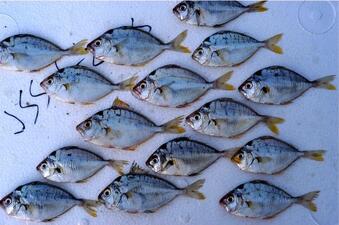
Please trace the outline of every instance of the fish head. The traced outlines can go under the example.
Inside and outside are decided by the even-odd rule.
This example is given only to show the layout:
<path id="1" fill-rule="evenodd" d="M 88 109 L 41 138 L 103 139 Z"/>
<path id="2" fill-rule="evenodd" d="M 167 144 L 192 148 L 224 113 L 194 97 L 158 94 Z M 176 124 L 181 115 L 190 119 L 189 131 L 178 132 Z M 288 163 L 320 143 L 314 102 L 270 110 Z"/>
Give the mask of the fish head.
<path id="1" fill-rule="evenodd" d="M 166 162 L 166 158 L 163 153 L 162 153 L 158 150 L 157 150 L 148 158 L 145 164 L 151 169 L 155 172 L 158 173 L 164 170 L 164 169 Z"/>
<path id="2" fill-rule="evenodd" d="M 119 183 L 116 179 L 115 181 L 104 189 L 98 196 L 99 202 L 103 203 L 108 208 L 112 208 L 116 206 L 119 202 L 122 196 L 122 195 L 119 188 Z M 119 178 L 118 176 L 117 180 Z"/>
<path id="3" fill-rule="evenodd" d="M 154 90 L 154 84 L 148 79 L 146 78 L 142 80 L 137 84 L 136 84 L 132 91 L 133 95 L 140 99 L 148 99 L 151 94 L 152 90 Z"/>
<path id="4" fill-rule="evenodd" d="M 14 61 L 14 58 L 12 54 L 11 55 L 7 47 L 2 44 L 0 44 L 0 66 L 3 65 L 11 64 L 10 63 L 13 59 Z"/>
<path id="5" fill-rule="evenodd" d="M 240 168 L 245 169 L 249 167 L 253 161 L 253 156 L 251 152 L 246 150 L 246 147 L 244 147 L 240 149 L 231 157 L 231 161 L 238 165 Z"/>
<path id="6" fill-rule="evenodd" d="M 88 44 L 86 48 L 89 51 L 94 55 L 94 57 L 100 60 L 103 60 L 108 54 L 110 50 L 111 49 L 115 49 L 114 45 L 113 47 L 109 36 L 110 35 L 104 34 L 102 35 Z"/>
<path id="7" fill-rule="evenodd" d="M 261 98 L 264 93 L 262 90 L 264 90 L 260 81 L 251 77 L 250 77 L 239 86 L 238 91 L 242 94 L 248 99 L 256 99 Z"/>
<path id="8" fill-rule="evenodd" d="M 13 216 L 17 215 L 20 209 L 20 208 L 24 208 L 19 206 L 21 206 L 20 201 L 20 196 L 16 193 L 19 191 L 14 191 L 6 196 L 0 200 L 0 206 L 5 210 L 8 215 L 12 215 Z"/>
<path id="9" fill-rule="evenodd" d="M 228 212 L 232 213 L 238 210 L 242 203 L 243 202 L 241 193 L 236 191 L 237 190 L 233 190 L 225 195 L 225 196 L 220 199 L 219 204 Z"/>
<path id="10" fill-rule="evenodd" d="M 176 17 L 182 21 L 188 20 L 189 19 L 193 16 L 194 12 L 194 2 L 192 1 L 182 1 L 173 8 L 173 12 Z"/>
<path id="11" fill-rule="evenodd" d="M 99 135 L 104 134 L 104 130 L 105 130 L 100 124 L 98 120 L 93 116 L 84 121 L 78 125 L 77 124 L 76 129 L 85 140 L 91 140 L 96 137 L 101 136 Z"/>
<path id="12" fill-rule="evenodd" d="M 201 45 L 193 52 L 192 57 L 192 59 L 203 65 L 209 64 L 208 63 L 211 57 L 212 53 L 211 49 L 207 46 L 205 45 Z"/>
<path id="13" fill-rule="evenodd" d="M 47 157 L 46 159 L 39 163 L 37 167 L 36 168 L 40 173 L 43 177 L 47 178 L 51 176 L 57 172 L 58 170 L 58 168 L 55 161 L 51 157 Z"/>
<path id="14" fill-rule="evenodd" d="M 40 84 L 41 87 L 48 93 L 56 93 L 60 91 L 60 90 L 64 90 L 65 88 L 64 84 L 62 80 L 61 73 L 64 73 L 64 69 L 60 69 L 58 72 L 54 73 L 43 80 Z"/>
<path id="15" fill-rule="evenodd" d="M 186 118 L 186 123 L 192 127 L 192 128 L 196 130 L 200 130 L 204 125 L 205 122 L 209 120 L 208 115 L 208 114 L 203 108 L 201 109 L 196 111 L 192 113 L 188 116 Z"/>

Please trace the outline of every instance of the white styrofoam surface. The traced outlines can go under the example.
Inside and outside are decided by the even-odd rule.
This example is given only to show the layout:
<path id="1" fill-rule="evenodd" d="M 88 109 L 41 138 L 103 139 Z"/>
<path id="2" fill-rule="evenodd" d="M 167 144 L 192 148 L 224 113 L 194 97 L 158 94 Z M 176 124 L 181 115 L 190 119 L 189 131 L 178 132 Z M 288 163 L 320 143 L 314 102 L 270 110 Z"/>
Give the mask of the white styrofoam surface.
<path id="1" fill-rule="evenodd" d="M 56 67 L 52 66 L 38 73 L 28 74 L 0 70 L 0 182 L 0 196 L 3 196 L 19 185 L 35 180 L 43 180 L 34 167 L 54 149 L 68 145 L 78 145 L 89 149 L 107 158 L 112 158 L 135 160 L 142 165 L 148 156 L 160 145 L 177 136 L 166 134 L 158 135 L 138 148 L 135 152 L 126 152 L 98 147 L 83 141 L 74 128 L 81 121 L 96 112 L 110 106 L 114 98 L 118 96 L 159 124 L 180 115 L 185 115 L 210 100 L 220 97 L 233 97 L 251 106 L 260 113 L 282 117 L 287 120 L 280 127 L 280 138 L 304 150 L 319 149 L 327 149 L 326 161 L 322 163 L 301 159 L 281 174 L 274 176 L 255 175 L 242 172 L 228 160 L 221 159 L 197 177 L 183 178 L 169 178 L 173 183 L 183 186 L 199 178 L 206 178 L 206 182 L 202 190 L 208 198 L 204 201 L 199 201 L 185 197 L 179 197 L 163 208 L 153 214 L 140 214 L 134 215 L 116 211 L 109 211 L 103 207 L 99 209 L 97 218 L 91 218 L 80 208 L 76 207 L 49 224 L 87 225 L 112 224 L 159 224 L 163 225 L 182 224 L 207 225 L 228 224 L 264 224 L 281 225 L 312 224 L 331 225 L 338 224 L 337 214 L 338 210 L 337 187 L 338 113 L 337 92 L 312 89 L 288 106 L 268 106 L 249 103 L 236 92 L 211 91 L 190 107 L 183 109 L 163 109 L 139 101 L 126 91 L 113 93 L 91 106 L 68 105 L 52 99 L 50 107 L 46 108 L 47 97 L 31 98 L 28 93 L 29 81 L 34 80 L 33 91 L 37 93 L 42 91 L 38 83 L 54 71 Z M 265 49 L 260 50 L 254 57 L 239 67 L 235 67 L 231 83 L 237 86 L 250 75 L 257 70 L 267 66 L 278 64 L 288 67 L 304 75 L 311 80 L 325 75 L 338 74 L 338 23 L 325 33 L 317 35 L 305 31 L 298 22 L 298 10 L 302 2 L 267 2 L 268 12 L 246 14 L 222 28 L 204 28 L 187 25 L 176 19 L 171 10 L 177 2 L 0 2 L 0 14 L 5 14 L 14 19 L 0 20 L 0 39 L 18 32 L 38 35 L 56 43 L 65 48 L 84 38 L 91 40 L 107 30 L 118 26 L 130 24 L 130 18 L 134 17 L 136 25 L 149 24 L 153 27 L 152 34 L 165 41 L 173 39 L 176 35 L 185 29 L 189 30 L 185 44 L 193 50 L 206 37 L 221 29 L 229 29 L 246 33 L 258 39 L 265 39 L 278 33 L 285 33 L 280 44 L 284 50 L 284 55 L 277 55 Z M 321 190 L 320 197 L 316 200 L 319 210 L 311 218 L 311 213 L 301 206 L 295 205 L 273 219 L 263 221 L 239 218 L 229 214 L 218 205 L 219 198 L 240 183 L 258 178 L 265 179 L 281 187 L 296 196 L 314 190 Z M 144 67 L 134 68 L 104 64 L 96 68 L 112 80 L 117 82 L 136 73 L 142 77 L 161 65 L 176 63 L 200 73 L 212 81 L 229 69 L 225 68 L 205 68 L 191 60 L 190 55 L 167 51 Z M 77 197 L 95 199 L 101 190 L 118 175 L 111 169 L 105 168 L 84 184 L 60 184 Z M 238 139 L 233 140 L 207 137 L 195 133 L 189 129 L 185 135 L 205 142 L 220 149 L 241 145 L 258 136 L 271 134 L 264 125 L 259 125 Z M 19 109 L 18 98 L 20 88 L 24 91 L 23 102 L 36 103 L 40 105 L 40 114 L 37 125 L 33 125 L 35 109 Z M 16 115 L 26 122 L 26 129 L 24 133 L 17 135 L 12 134 L 21 127 L 16 121 L 1 112 L 5 110 Z M 9 217 L 1 210 L 0 225 L 22 224 L 22 222 Z M 60 67 L 72 65 L 79 61 L 82 57 L 66 57 L 58 63 Z M 89 54 L 82 65 L 91 66 L 91 58 Z M 7 28 L 1 25 L 8 21 Z M 338 8 L 339 3 L 332 3 Z"/>

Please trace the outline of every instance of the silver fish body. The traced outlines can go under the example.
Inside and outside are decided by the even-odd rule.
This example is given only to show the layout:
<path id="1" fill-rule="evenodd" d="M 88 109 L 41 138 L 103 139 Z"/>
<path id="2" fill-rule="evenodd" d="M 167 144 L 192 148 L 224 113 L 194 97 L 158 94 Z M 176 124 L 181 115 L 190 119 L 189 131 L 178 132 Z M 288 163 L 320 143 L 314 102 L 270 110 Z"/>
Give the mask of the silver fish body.
<path id="1" fill-rule="evenodd" d="M 295 197 L 292 196 L 283 190 L 262 180 L 254 180 L 240 185 L 225 195 L 220 201 L 221 206 L 226 209 L 226 211 L 237 216 L 243 217 L 258 218 L 265 219 L 273 217 L 283 211 L 289 207 L 293 204 L 300 204 L 312 211 L 316 211 L 316 205 L 312 202 L 318 195 L 320 191 L 311 192 L 301 196 Z"/>
<path id="2" fill-rule="evenodd" d="M 105 160 L 101 157 L 87 150 L 74 146 L 69 146 L 57 150 L 53 152 L 37 166 L 37 170 L 47 179 L 56 182 L 82 182 L 94 175 L 105 166 L 110 166 L 116 169 L 120 174 L 122 169 L 123 165 L 127 163 L 126 161 L 116 160 Z"/>
<path id="3" fill-rule="evenodd" d="M 87 51 L 82 47 L 86 42 L 86 40 L 81 41 L 72 47 L 66 50 L 62 49 L 58 46 L 42 38 L 27 34 L 21 34 L 19 35 L 11 36 L 0 42 L 0 67 L 15 70 L 22 71 L 26 71 L 30 72 L 39 70 L 46 67 L 59 59 L 64 56 L 68 55 L 72 55 L 87 54 Z"/>
<path id="4" fill-rule="evenodd" d="M 189 24 L 200 26 L 210 26 L 214 27 L 223 25 L 235 19 L 241 15 L 247 12 L 262 12 L 268 10 L 262 6 L 265 2 L 265 1 L 258 2 L 251 5 L 245 6 L 237 1 L 182 1 L 173 8 L 173 12 L 177 18 Z"/>
<path id="5" fill-rule="evenodd" d="M 152 72 L 136 85 L 133 89 L 133 94 L 138 98 L 146 101 L 152 104 L 165 107 L 182 107 L 193 102 L 200 97 L 210 89 L 214 88 L 228 90 L 233 90 L 233 86 L 226 83 L 230 78 L 231 71 L 222 76 L 214 82 L 209 82 L 194 72 L 176 65 L 167 65 L 162 67 L 161 67 Z"/>
<path id="6" fill-rule="evenodd" d="M 100 193 L 98 199 L 105 204 L 106 207 L 111 209 L 116 207 L 121 210 L 131 213 L 150 213 L 154 212 L 161 207 L 167 204 L 179 195 L 187 195 L 193 198 L 200 199 L 204 199 L 204 195 L 196 190 L 202 187 L 204 180 L 199 180 L 190 185 L 185 188 L 179 188 L 168 181 L 152 175 L 136 173 L 129 173 L 129 174 L 118 177 Z"/>
<path id="7" fill-rule="evenodd" d="M 97 204 L 95 201 L 78 199 L 66 191 L 53 185 L 40 182 L 33 182 L 21 186 L 17 188 L 11 193 L 2 199 L 0 204 L 5 210 L 8 215 L 20 219 L 41 222 L 47 222 L 63 214 L 75 206 L 79 206 L 84 207 L 87 212 L 94 216 L 97 215 L 93 207 Z"/>
<path id="8" fill-rule="evenodd" d="M 202 65 L 209 66 L 227 66 L 229 67 L 238 65 L 244 62 L 252 56 L 261 48 L 267 48 L 279 54 L 282 54 L 282 49 L 275 44 L 280 40 L 282 35 L 280 34 L 277 35 L 264 41 L 259 41 L 247 35 L 238 32 L 230 31 L 220 31 L 205 39 L 199 47 L 193 52 L 192 57 L 193 59 Z"/>
<path id="9" fill-rule="evenodd" d="M 149 33 L 137 27 L 123 26 L 125 27 L 119 27 L 108 31 L 103 34 L 90 43 L 87 47 L 96 59 L 107 62 L 120 65 L 124 65 L 139 66 L 145 64 L 166 50 L 171 50 L 185 52 L 189 52 L 188 49 L 180 45 L 186 36 L 186 31 L 178 35 L 178 37 L 169 43 L 164 43 L 160 40 Z"/>
<path id="10" fill-rule="evenodd" d="M 131 108 L 123 106 L 122 107 L 114 105 L 112 108 L 101 111 L 95 114 L 77 126 L 77 130 L 85 140 L 97 145 L 106 147 L 133 150 L 140 144 L 146 141 L 157 133 L 165 132 L 176 133 L 181 133 L 185 131 L 180 125 L 182 119 L 178 118 L 163 125 L 158 126 L 146 117 L 132 110 Z"/>
<path id="11" fill-rule="evenodd" d="M 194 130 L 200 133 L 213 136 L 224 137 L 234 137 L 238 135 L 242 134 L 260 122 L 264 122 L 273 133 L 278 133 L 278 129 L 275 124 L 283 122 L 283 119 L 279 118 L 261 115 L 254 111 L 254 110 L 243 104 L 228 98 L 220 98 L 205 104 L 199 109 L 186 117 L 186 123 L 191 126 Z"/>
<path id="12" fill-rule="evenodd" d="M 187 138 L 177 138 L 162 145 L 150 156 L 146 162 L 146 165 L 154 171 L 154 172 L 165 175 L 188 176 L 196 175 L 208 167 L 220 158 L 224 156 L 226 152 L 222 151 L 219 151 L 212 147 L 197 141 L 194 141 Z"/>
<path id="13" fill-rule="evenodd" d="M 327 76 L 314 81 L 310 81 L 301 75 L 287 68 L 280 66 L 271 66 L 260 70 L 256 72 L 250 77 L 238 88 L 239 92 L 245 96 L 249 100 L 257 103 L 268 104 L 275 104 L 280 105 L 289 103 L 301 95 L 306 91 L 312 87 L 324 88 L 331 90 L 335 90 L 335 87 L 330 83 L 334 78 L 336 76 Z"/>
<path id="14" fill-rule="evenodd" d="M 91 69 L 84 66 L 76 65 L 69 67 L 63 68 L 51 75 L 45 79 L 40 83 L 41 87 L 45 90 L 48 95 L 55 96 L 56 98 L 65 102 L 71 103 L 90 104 L 104 97 L 110 93 L 115 90 L 127 90 L 131 89 L 134 85 L 135 76 L 118 84 L 114 84 L 103 76 L 97 72 Z"/>
<path id="15" fill-rule="evenodd" d="M 245 171 L 254 173 L 273 174 L 279 173 L 285 169 L 298 159 L 302 157 L 311 159 L 319 161 L 322 161 L 324 152 L 323 150 L 310 151 L 300 151 L 293 146 L 287 143 L 273 137 L 268 136 L 264 136 L 255 139 L 249 142 L 238 150 L 231 158 L 233 162 L 237 164 L 239 168 Z"/>

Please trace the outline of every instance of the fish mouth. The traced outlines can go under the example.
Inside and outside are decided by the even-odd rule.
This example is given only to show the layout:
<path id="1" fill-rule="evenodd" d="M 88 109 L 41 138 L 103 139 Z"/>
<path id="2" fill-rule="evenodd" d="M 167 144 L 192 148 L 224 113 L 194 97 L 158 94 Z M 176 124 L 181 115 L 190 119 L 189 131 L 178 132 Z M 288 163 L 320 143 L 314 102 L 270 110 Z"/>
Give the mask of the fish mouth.
<path id="1" fill-rule="evenodd" d="M 80 133 L 81 136 L 84 136 L 84 131 L 82 127 L 82 123 L 80 123 L 80 124 L 76 126 L 76 130 Z"/>
<path id="2" fill-rule="evenodd" d="M 141 94 L 141 92 L 137 89 L 139 88 L 133 88 L 132 91 L 132 95 L 138 98 L 140 98 Z"/>
<path id="3" fill-rule="evenodd" d="M 94 53 L 94 48 L 90 45 L 92 45 L 92 42 L 88 44 L 85 49 L 90 52 L 93 53 Z"/>

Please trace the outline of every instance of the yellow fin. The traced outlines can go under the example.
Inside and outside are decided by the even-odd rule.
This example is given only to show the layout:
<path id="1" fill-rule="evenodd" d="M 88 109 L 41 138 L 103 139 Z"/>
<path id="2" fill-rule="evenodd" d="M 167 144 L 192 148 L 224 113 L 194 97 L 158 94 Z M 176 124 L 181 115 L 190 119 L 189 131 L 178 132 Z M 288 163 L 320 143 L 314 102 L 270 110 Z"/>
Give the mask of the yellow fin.
<path id="1" fill-rule="evenodd" d="M 181 32 L 175 39 L 170 42 L 171 48 L 172 50 L 181 52 L 186 53 L 190 53 L 191 51 L 186 47 L 181 45 L 181 44 L 185 39 L 187 35 L 187 30 L 186 30 L 182 32 Z"/>
<path id="2" fill-rule="evenodd" d="M 265 41 L 266 45 L 266 49 L 267 48 L 274 52 L 278 54 L 282 54 L 283 52 L 282 48 L 277 45 L 276 45 L 279 40 L 281 39 L 283 34 L 279 34 L 277 35 L 276 35 L 270 38 Z"/>
<path id="3" fill-rule="evenodd" d="M 121 90 L 132 90 L 136 83 L 135 81 L 137 80 L 138 76 L 132 76 L 132 77 L 125 80 L 120 83 L 119 86 Z"/>
<path id="4" fill-rule="evenodd" d="M 214 81 L 214 88 L 218 89 L 231 90 L 235 90 L 234 86 L 230 84 L 227 83 L 227 82 L 231 77 L 233 73 L 233 71 L 230 71 L 226 73 L 220 77 L 218 79 Z"/>
<path id="5" fill-rule="evenodd" d="M 98 201 L 92 200 L 84 200 L 83 199 L 82 206 L 88 214 L 94 217 L 98 216 L 97 215 L 97 213 L 95 207 L 97 207 L 100 203 Z"/>
<path id="6" fill-rule="evenodd" d="M 303 153 L 304 153 L 302 157 L 303 157 L 317 161 L 324 161 L 324 155 L 325 151 L 323 150 L 316 150 L 314 151 L 303 151 Z"/>
<path id="7" fill-rule="evenodd" d="M 206 198 L 205 197 L 204 194 L 198 191 L 203 185 L 205 181 L 205 179 L 201 179 L 191 184 L 185 188 L 185 194 L 193 198 L 201 200 Z"/>
<path id="8" fill-rule="evenodd" d="M 260 163 L 266 163 L 271 161 L 273 160 L 269 157 L 256 157 L 257 161 Z"/>
<path id="9" fill-rule="evenodd" d="M 121 175 L 123 174 L 123 170 L 124 166 L 128 164 L 128 161 L 124 160 L 108 160 L 109 163 L 112 168 L 113 168 Z"/>
<path id="10" fill-rule="evenodd" d="M 333 84 L 329 83 L 335 79 L 335 75 L 329 75 L 331 76 L 326 76 L 316 80 L 312 82 L 314 87 L 318 88 L 322 88 L 330 90 L 336 90 L 336 88 Z"/>
<path id="11" fill-rule="evenodd" d="M 277 126 L 275 125 L 278 124 L 283 123 L 284 121 L 284 119 L 275 117 L 266 117 L 265 116 L 264 121 L 269 129 L 274 133 L 277 134 L 279 133 L 279 130 Z"/>
<path id="12" fill-rule="evenodd" d="M 260 1 L 255 3 L 254 3 L 246 7 L 250 8 L 248 10 L 248 12 L 264 12 L 268 10 L 267 8 L 263 6 L 266 2 L 267 1 Z"/>
<path id="13" fill-rule="evenodd" d="M 62 85 L 64 86 L 66 90 L 70 90 L 71 86 L 69 83 L 66 83 Z"/>
<path id="14" fill-rule="evenodd" d="M 115 99 L 113 103 L 114 104 L 112 105 L 117 107 L 129 109 L 130 107 L 130 106 L 119 98 L 118 97 L 116 98 Z"/>
<path id="15" fill-rule="evenodd" d="M 184 133 L 185 131 L 185 130 L 181 125 L 182 122 L 184 118 L 185 117 L 181 116 L 170 121 L 163 125 L 162 124 L 163 130 L 164 132 L 173 133 Z"/>
<path id="16" fill-rule="evenodd" d="M 310 211 L 315 212 L 317 211 L 317 208 L 315 203 L 313 202 L 312 201 L 319 196 L 320 191 L 313 191 L 315 192 L 310 192 L 306 194 L 299 197 L 297 197 L 297 203 L 302 205 L 310 210 Z"/>
<path id="17" fill-rule="evenodd" d="M 73 55 L 83 55 L 88 53 L 88 52 L 85 47 L 87 43 L 87 39 L 83 39 L 85 40 L 82 40 L 74 45 L 74 46 L 69 49 L 70 54 Z"/>

